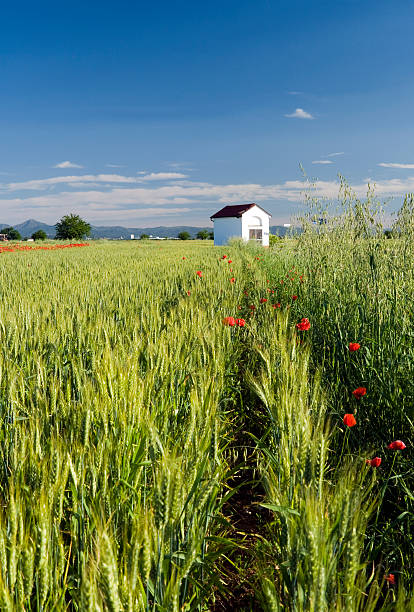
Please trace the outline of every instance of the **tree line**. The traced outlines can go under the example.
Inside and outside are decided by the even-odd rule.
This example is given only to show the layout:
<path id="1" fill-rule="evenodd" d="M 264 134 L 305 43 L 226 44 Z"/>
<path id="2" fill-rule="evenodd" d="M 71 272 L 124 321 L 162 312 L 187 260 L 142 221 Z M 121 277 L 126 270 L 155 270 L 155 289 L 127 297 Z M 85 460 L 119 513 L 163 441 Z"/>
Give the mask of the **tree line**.
<path id="1" fill-rule="evenodd" d="M 89 236 L 92 228 L 90 224 L 85 221 L 78 215 L 71 214 L 63 217 L 55 226 L 55 239 L 62 240 L 81 240 Z M 0 234 L 5 235 L 8 240 L 21 240 L 22 236 L 16 228 L 11 226 L 0 229 Z M 206 230 L 200 230 L 195 237 L 200 240 L 214 239 L 214 232 Z M 47 233 L 43 230 L 39 229 L 31 235 L 31 239 L 37 241 L 47 239 Z M 187 240 L 191 239 L 190 233 L 186 231 L 181 231 L 177 237 L 181 240 Z M 141 234 L 140 239 L 142 240 L 149 239 L 149 235 L 145 234 Z"/>
<path id="2" fill-rule="evenodd" d="M 63 217 L 60 220 L 55 226 L 55 239 L 62 240 L 81 240 L 89 236 L 91 231 L 91 225 L 85 221 L 78 215 L 71 214 Z M 11 226 L 0 229 L 0 234 L 5 235 L 8 240 L 21 240 L 22 237 L 19 231 L 15 228 Z M 46 232 L 40 229 L 30 235 L 33 240 L 46 240 L 47 236 Z"/>

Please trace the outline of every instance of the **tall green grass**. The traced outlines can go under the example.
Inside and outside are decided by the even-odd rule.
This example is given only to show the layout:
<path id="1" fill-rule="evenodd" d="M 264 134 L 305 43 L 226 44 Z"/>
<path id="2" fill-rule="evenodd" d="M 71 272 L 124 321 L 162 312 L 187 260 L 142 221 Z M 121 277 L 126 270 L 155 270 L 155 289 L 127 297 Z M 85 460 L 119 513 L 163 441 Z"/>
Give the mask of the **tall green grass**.
<path id="1" fill-rule="evenodd" d="M 235 606 L 227 576 L 220 573 L 225 559 L 237 570 L 237 538 L 233 540 L 231 498 L 249 492 L 244 506 L 263 510 L 255 538 L 248 543 L 254 568 L 250 609 L 289 610 L 404 610 L 412 606 L 413 434 L 412 337 L 413 255 L 408 243 L 410 201 L 401 215 L 398 233 L 391 241 L 383 238 L 375 204 L 356 202 L 347 196 L 345 212 L 321 227 L 309 224 L 300 238 L 282 241 L 268 251 L 235 245 L 220 250 L 204 243 L 100 243 L 78 250 L 3 254 L 0 269 L 0 502 L 0 610 L 214 610 L 218 600 Z M 245 318 L 245 327 L 223 326 L 223 316 Z M 405 451 L 391 452 L 385 446 L 397 437 L 407 444 Z M 343 414 L 355 412 L 357 425 L 350 430 L 343 425 Z M 300 333 L 295 324 L 304 316 L 310 319 L 311 329 Z M 367 387 L 367 395 L 358 401 L 351 393 L 358 385 Z M 376 471 L 364 462 L 375 454 L 383 458 Z M 361 349 L 351 355 L 347 343 L 360 342 Z M 249 489 L 237 488 L 247 478 L 255 480 Z M 384 581 L 391 572 L 397 585 Z"/>
<path id="2" fill-rule="evenodd" d="M 412 198 L 407 197 L 390 241 L 383 232 L 380 209 L 371 191 L 366 201 L 360 201 L 343 186 L 342 207 L 335 216 L 318 202 L 312 202 L 309 216 L 302 220 L 305 231 L 284 250 L 285 273 L 282 278 L 270 255 L 263 264 L 274 285 L 280 283 L 280 301 L 296 315 L 291 327 L 304 315 L 311 320 L 311 330 L 297 334 L 303 353 L 298 359 L 292 354 L 276 376 L 270 376 L 270 364 L 277 362 L 277 354 L 266 358 L 266 393 L 254 382 L 275 427 L 261 440 L 263 475 L 269 503 L 283 509 L 276 511 L 275 529 L 269 539 L 269 559 L 273 559 L 279 570 L 270 577 L 268 570 L 262 569 L 267 604 L 272 610 L 283 604 L 289 609 L 307 610 L 318 609 L 411 609 L 413 605 L 412 591 L 414 495 L 413 463 L 413 319 L 411 306 L 414 288 L 412 238 Z M 308 480 L 302 470 L 311 470 L 312 462 L 304 459 L 298 444 L 304 436 L 311 441 L 312 453 L 318 453 L 319 436 L 323 436 L 323 448 L 328 449 L 323 479 Z M 314 573 L 308 564 L 313 557 L 313 525 L 319 526 L 318 511 L 323 519 L 323 535 L 316 548 L 319 558 L 317 585 L 313 585 Z M 337 531 L 350 507 L 352 512 L 348 547 L 342 553 Z M 281 547 L 283 522 L 294 532 L 303 528 L 298 551 L 292 548 L 292 537 Z M 403 451 L 390 451 L 387 444 L 396 439 L 402 439 L 408 447 Z M 345 413 L 353 413 L 358 424 L 350 430 L 342 422 Z M 376 470 L 365 466 L 365 459 L 381 456 L 382 464 Z M 366 396 L 357 401 L 351 392 L 360 385 L 367 388 Z M 292 309 L 291 296 L 299 274 L 302 278 L 297 292 L 298 298 Z M 317 408 L 312 407 L 315 390 L 324 389 Z M 298 578 L 297 570 L 299 548 L 305 570 Z M 394 574 L 396 585 L 381 584 L 387 574 Z M 314 422 L 322 409 L 325 415 L 323 421 L 326 431 Z M 283 476 L 287 468 L 293 470 L 289 488 Z M 349 342 L 361 343 L 360 351 L 349 352 Z M 292 339 L 287 342 L 288 351 L 296 350 Z M 296 379 L 291 381 L 285 373 L 290 369 Z M 291 431 L 291 420 L 301 431 Z M 289 514 L 282 508 L 294 508 L 295 514 Z M 293 504 L 295 486 L 300 490 Z M 326 223 L 311 223 L 325 217 Z M 274 255 L 283 252 L 279 246 Z"/>

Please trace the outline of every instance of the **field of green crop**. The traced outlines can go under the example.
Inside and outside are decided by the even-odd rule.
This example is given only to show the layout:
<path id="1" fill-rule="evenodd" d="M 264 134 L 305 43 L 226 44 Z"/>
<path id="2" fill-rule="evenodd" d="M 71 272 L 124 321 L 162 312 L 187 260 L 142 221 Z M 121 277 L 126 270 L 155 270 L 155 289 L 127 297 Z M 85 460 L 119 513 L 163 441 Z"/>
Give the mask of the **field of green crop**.
<path id="1" fill-rule="evenodd" d="M 238 245 L 216 248 L 209 242 L 92 243 L 88 248 L 9 252 L 0 254 L 0 449 L 0 610 L 158 611 L 205 610 L 333 611 L 413 610 L 414 524 L 414 265 L 413 234 L 407 221 L 398 235 L 388 240 L 365 209 L 355 207 L 333 226 L 310 227 L 297 239 L 282 240 L 268 251 Z"/>

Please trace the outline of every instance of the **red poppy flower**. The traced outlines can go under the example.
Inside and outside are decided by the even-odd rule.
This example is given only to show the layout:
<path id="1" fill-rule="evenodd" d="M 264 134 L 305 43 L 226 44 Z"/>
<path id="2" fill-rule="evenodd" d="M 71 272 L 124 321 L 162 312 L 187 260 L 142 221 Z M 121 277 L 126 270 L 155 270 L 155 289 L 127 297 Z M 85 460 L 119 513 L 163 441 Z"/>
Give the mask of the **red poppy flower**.
<path id="1" fill-rule="evenodd" d="M 222 321 L 224 325 L 230 326 L 232 327 L 236 325 L 236 321 L 235 318 L 230 316 L 231 317 L 225 317 Z"/>
<path id="2" fill-rule="evenodd" d="M 244 294 L 246 296 L 248 296 L 248 293 L 245 289 Z"/>
<path id="3" fill-rule="evenodd" d="M 310 323 L 308 319 L 306 318 L 302 318 L 301 322 L 297 324 L 296 325 L 297 329 L 298 329 L 301 331 L 306 331 L 310 329 Z"/>
<path id="4" fill-rule="evenodd" d="M 396 440 L 394 441 L 388 445 L 388 448 L 392 450 L 403 450 L 407 447 L 406 446 L 403 441 L 399 440 Z"/>
<path id="5" fill-rule="evenodd" d="M 297 295 L 293 295 L 292 298 L 293 301 L 296 301 L 298 297 Z"/>
<path id="6" fill-rule="evenodd" d="M 267 298 L 261 298 L 260 300 L 260 304 L 261 302 L 262 304 L 267 302 Z"/>
<path id="7" fill-rule="evenodd" d="M 182 257 L 182 260 L 185 260 L 186 258 L 187 257 Z"/>
<path id="8" fill-rule="evenodd" d="M 372 467 L 376 468 L 380 466 L 382 461 L 383 460 L 379 457 L 375 457 L 372 459 L 368 459 L 367 458 L 366 463 Z"/>
<path id="9" fill-rule="evenodd" d="M 252 310 L 252 311 L 256 309 L 256 306 L 253 304 L 248 307 Z"/>
<path id="10" fill-rule="evenodd" d="M 201 271 L 197 271 L 196 273 L 201 279 L 202 275 L 202 272 Z"/>
<path id="11" fill-rule="evenodd" d="M 384 576 L 384 580 L 388 582 L 390 584 L 394 585 L 396 584 L 395 575 L 393 574 L 386 574 L 388 575 Z"/>
<path id="12" fill-rule="evenodd" d="M 246 322 L 245 321 L 244 319 L 236 319 L 236 325 L 240 327 L 244 327 Z"/>
<path id="13" fill-rule="evenodd" d="M 226 259 L 227 257 L 228 256 L 224 254 L 222 257 L 222 259 Z"/>
<path id="14" fill-rule="evenodd" d="M 188 297 L 189 296 L 191 295 L 191 294 L 189 290 L 187 292 Z"/>
<path id="15" fill-rule="evenodd" d="M 349 342 L 349 350 L 350 352 L 354 352 L 360 349 L 360 345 L 359 343 L 355 343 L 351 342 L 350 344 Z"/>
<path id="16" fill-rule="evenodd" d="M 233 277 L 231 278 L 230 279 L 230 283 L 234 283 L 235 282 L 235 278 Z"/>
<path id="17" fill-rule="evenodd" d="M 356 397 L 354 398 L 359 399 L 366 394 L 367 389 L 363 387 L 358 387 L 351 393 Z"/>
<path id="18" fill-rule="evenodd" d="M 230 265 L 232 262 L 232 260 L 229 259 L 228 262 Z"/>
<path id="19" fill-rule="evenodd" d="M 352 427 L 356 425 L 356 420 L 353 414 L 348 413 L 344 415 L 343 420 L 344 424 L 349 427 Z"/>
<path id="20" fill-rule="evenodd" d="M 277 304 L 273 304 L 273 308 L 281 308 L 281 303 L 275 303 Z"/>

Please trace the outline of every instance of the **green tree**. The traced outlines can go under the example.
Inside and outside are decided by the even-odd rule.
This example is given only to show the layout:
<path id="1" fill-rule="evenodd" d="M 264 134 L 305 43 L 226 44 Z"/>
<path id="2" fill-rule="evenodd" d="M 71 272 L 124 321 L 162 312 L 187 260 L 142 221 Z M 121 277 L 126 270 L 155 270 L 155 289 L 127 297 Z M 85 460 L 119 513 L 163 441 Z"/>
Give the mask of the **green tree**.
<path id="1" fill-rule="evenodd" d="M 140 239 L 143 240 L 147 240 L 149 239 L 149 235 L 144 233 L 140 235 Z"/>
<path id="2" fill-rule="evenodd" d="M 178 234 L 178 239 L 183 240 L 189 240 L 191 237 L 188 231 L 183 231 Z"/>
<path id="3" fill-rule="evenodd" d="M 11 227 L 7 227 L 0 230 L 0 234 L 5 234 L 9 240 L 21 240 L 21 236 L 19 232 L 15 228 Z"/>
<path id="4" fill-rule="evenodd" d="M 210 231 L 209 234 L 209 238 L 210 240 L 214 240 L 214 231 Z"/>
<path id="5" fill-rule="evenodd" d="M 209 239 L 209 236 L 210 232 L 206 230 L 200 230 L 197 234 L 197 239 L 201 240 L 205 240 Z"/>
<path id="6" fill-rule="evenodd" d="M 37 240 L 45 240 L 47 239 L 47 235 L 46 234 L 42 229 L 38 230 L 31 235 L 31 238 L 36 241 Z"/>
<path id="7" fill-rule="evenodd" d="M 77 239 L 79 240 L 88 236 L 91 230 L 91 226 L 78 215 L 71 214 L 63 217 L 61 219 L 55 226 L 56 230 L 56 239 L 67 240 Z"/>

